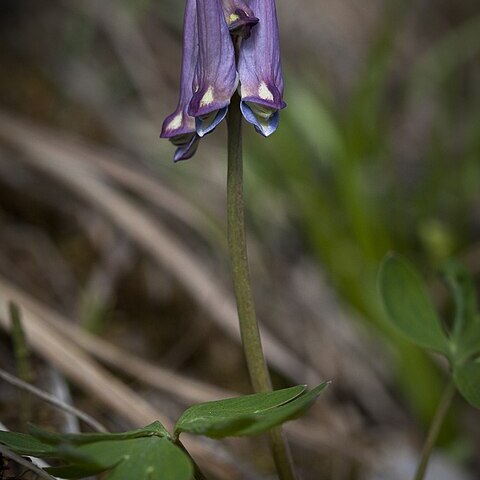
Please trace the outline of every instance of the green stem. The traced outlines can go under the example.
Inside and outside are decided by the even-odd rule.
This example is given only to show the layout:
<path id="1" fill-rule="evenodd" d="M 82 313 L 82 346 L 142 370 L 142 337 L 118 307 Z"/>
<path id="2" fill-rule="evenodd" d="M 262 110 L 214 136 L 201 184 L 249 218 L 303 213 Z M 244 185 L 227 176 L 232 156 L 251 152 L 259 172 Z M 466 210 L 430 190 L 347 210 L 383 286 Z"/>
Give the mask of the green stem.
<path id="1" fill-rule="evenodd" d="M 251 288 L 247 253 L 243 191 L 242 125 L 242 120 L 239 95 L 235 93 L 232 99 L 228 115 L 228 171 L 227 188 L 228 242 L 231 260 L 233 280 L 243 347 L 251 382 L 255 392 L 267 392 L 272 390 L 271 382 L 263 352 Z M 281 480 L 296 480 L 289 448 L 279 426 L 269 432 L 270 444 L 278 474 Z"/>
<path id="2" fill-rule="evenodd" d="M 18 378 L 29 384 L 33 383 L 33 371 L 30 360 L 30 354 L 23 326 L 21 313 L 19 308 L 14 302 L 9 302 L 9 312 L 10 316 L 12 337 L 17 367 Z M 23 427 L 32 420 L 32 398 L 30 393 L 26 392 L 21 396 L 20 403 L 20 415 Z"/>
<path id="3" fill-rule="evenodd" d="M 434 446 L 437 440 L 440 431 L 450 406 L 456 390 L 454 384 L 450 381 L 445 389 L 434 417 L 431 424 L 423 449 L 421 459 L 414 480 L 423 480 L 425 476 L 429 460 Z"/>
<path id="4" fill-rule="evenodd" d="M 207 478 L 200 469 L 200 468 L 188 451 L 180 440 L 177 438 L 174 443 L 181 448 L 184 452 L 190 459 L 193 465 L 194 469 L 194 480 L 207 480 Z"/>

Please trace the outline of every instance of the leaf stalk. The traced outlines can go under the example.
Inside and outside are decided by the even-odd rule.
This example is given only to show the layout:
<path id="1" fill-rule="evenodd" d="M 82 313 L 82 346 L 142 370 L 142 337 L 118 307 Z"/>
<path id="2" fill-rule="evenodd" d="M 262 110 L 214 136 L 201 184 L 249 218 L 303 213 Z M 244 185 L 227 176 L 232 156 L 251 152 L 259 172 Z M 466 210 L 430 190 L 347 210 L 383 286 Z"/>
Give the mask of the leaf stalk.
<path id="1" fill-rule="evenodd" d="M 450 406 L 456 391 L 454 383 L 451 380 L 447 385 L 440 400 L 438 407 L 431 424 L 422 452 L 421 458 L 415 475 L 414 480 L 424 480 L 430 457 Z"/>

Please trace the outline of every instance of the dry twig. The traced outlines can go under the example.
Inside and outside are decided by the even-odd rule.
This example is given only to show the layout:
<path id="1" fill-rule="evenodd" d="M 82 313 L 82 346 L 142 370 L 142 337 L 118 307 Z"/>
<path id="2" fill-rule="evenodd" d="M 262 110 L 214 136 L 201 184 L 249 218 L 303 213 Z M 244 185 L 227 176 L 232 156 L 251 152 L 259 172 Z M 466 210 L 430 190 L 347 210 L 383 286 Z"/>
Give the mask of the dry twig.
<path id="1" fill-rule="evenodd" d="M 99 432 L 107 432 L 107 429 L 99 422 L 91 416 L 84 412 L 62 401 L 50 394 L 10 374 L 4 370 L 0 368 L 0 378 L 14 386 L 34 395 L 39 398 L 64 411 L 76 416 L 94 429 Z"/>
<path id="2" fill-rule="evenodd" d="M 177 238 L 138 205 L 121 193 L 103 182 L 98 172 L 82 161 L 82 150 L 77 149 L 74 142 L 68 142 L 46 130 L 15 118 L 5 113 L 0 113 L 0 137 L 26 154 L 24 160 L 59 180 L 105 213 L 109 219 L 126 232 L 176 278 L 181 282 L 191 295 L 210 315 L 223 330 L 236 341 L 240 341 L 237 314 L 231 295 L 224 290 L 211 273 L 184 245 L 181 239 Z M 320 380 L 316 372 L 297 358 L 269 331 L 263 328 L 262 334 L 266 355 L 271 364 L 290 379 L 302 383 L 306 377 Z"/>
<path id="3" fill-rule="evenodd" d="M 33 472 L 37 476 L 46 480 L 56 480 L 56 479 L 43 470 L 33 463 L 19 455 L 18 455 L 3 445 L 0 444 L 0 453 L 6 457 L 25 467 L 27 469 Z"/>
<path id="4" fill-rule="evenodd" d="M 0 277 L 0 307 L 4 297 L 13 299 L 29 311 L 31 319 L 39 324 L 39 328 L 51 328 L 84 349 L 92 355 L 112 367 L 164 392 L 174 395 L 183 402 L 188 404 L 236 396 L 238 393 L 217 388 L 149 363 L 144 360 L 84 331 L 76 325 L 33 299 L 23 292 Z M 348 457 L 365 462 L 369 462 L 370 454 L 367 448 L 351 439 L 352 432 L 337 432 L 331 423 L 336 413 L 332 411 L 325 415 L 331 417 L 328 425 L 323 426 L 318 424 L 314 427 L 311 421 L 305 422 L 299 421 L 285 426 L 286 431 L 291 436 L 293 441 L 317 452 L 321 451 L 329 454 L 333 451 Z M 347 452 L 343 447 L 345 443 L 345 435 L 349 436 L 349 448 Z"/>

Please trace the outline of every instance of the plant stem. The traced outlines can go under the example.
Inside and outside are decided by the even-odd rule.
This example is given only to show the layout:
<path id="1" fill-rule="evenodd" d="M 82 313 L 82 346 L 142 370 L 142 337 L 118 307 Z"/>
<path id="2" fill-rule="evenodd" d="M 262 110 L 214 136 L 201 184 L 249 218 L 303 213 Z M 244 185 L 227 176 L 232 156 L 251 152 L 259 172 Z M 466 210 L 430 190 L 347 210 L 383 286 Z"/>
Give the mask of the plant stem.
<path id="1" fill-rule="evenodd" d="M 194 469 L 194 480 L 207 480 L 207 479 L 203 473 L 198 465 L 185 447 L 181 441 L 177 438 L 174 443 L 181 448 L 184 452 L 190 459 L 193 465 Z"/>
<path id="2" fill-rule="evenodd" d="M 14 302 L 9 302 L 9 312 L 11 324 L 11 333 L 17 366 L 17 372 L 20 379 L 28 384 L 33 383 L 33 371 L 30 360 L 30 354 L 23 326 L 21 313 L 19 307 Z M 21 422 L 24 428 L 32 419 L 32 397 L 27 391 L 20 399 L 20 414 Z"/>
<path id="3" fill-rule="evenodd" d="M 243 347 L 251 382 L 255 392 L 267 392 L 272 390 L 271 382 L 263 352 L 260 334 L 256 316 L 250 281 L 247 252 L 245 222 L 243 190 L 242 124 L 239 95 L 235 92 L 230 105 L 228 115 L 228 170 L 227 189 L 228 243 L 230 253 L 234 286 Z M 289 448 L 279 426 L 269 432 L 270 444 L 279 478 L 283 480 L 296 480 Z"/>
<path id="4" fill-rule="evenodd" d="M 456 389 L 452 381 L 450 381 L 446 387 L 443 393 L 435 415 L 433 419 L 424 445 L 420 462 L 414 480 L 423 480 L 425 476 L 429 460 L 434 446 L 436 442 L 441 428 L 454 396 Z"/>
<path id="5" fill-rule="evenodd" d="M 0 454 L 12 460 L 25 468 L 30 471 L 33 472 L 36 477 L 45 479 L 46 480 L 57 480 L 47 473 L 44 469 L 39 467 L 26 458 L 19 455 L 12 451 L 4 445 L 0 445 Z M 18 478 L 16 477 L 8 477 L 11 478 Z"/>

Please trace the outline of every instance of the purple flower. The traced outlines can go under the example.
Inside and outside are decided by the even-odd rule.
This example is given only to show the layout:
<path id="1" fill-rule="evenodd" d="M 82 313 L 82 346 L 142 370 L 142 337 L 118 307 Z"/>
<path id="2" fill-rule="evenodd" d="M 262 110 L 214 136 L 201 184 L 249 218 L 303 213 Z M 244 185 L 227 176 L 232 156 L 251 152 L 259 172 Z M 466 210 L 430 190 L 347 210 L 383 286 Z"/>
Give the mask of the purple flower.
<path id="1" fill-rule="evenodd" d="M 174 161 L 190 158 L 196 151 L 200 138 L 213 131 L 225 117 L 232 97 L 240 81 L 241 109 L 246 120 L 254 125 L 257 131 L 266 137 L 277 129 L 279 118 L 279 110 L 287 106 L 283 100 L 283 81 L 280 63 L 277 17 L 274 0 L 187 0 L 184 24 L 184 39 L 180 99 L 176 110 L 164 121 L 161 137 L 170 139 L 177 148 Z"/>
<path id="2" fill-rule="evenodd" d="M 241 107 L 243 115 L 247 121 L 253 124 L 258 132 L 265 136 L 269 136 L 277 129 L 279 121 L 279 111 L 287 106 L 283 100 L 283 93 L 284 87 L 280 59 L 278 27 L 275 4 L 274 0 L 251 0 L 250 5 L 255 14 L 259 19 L 258 25 L 254 28 L 250 37 L 242 42 L 238 66 L 240 78 Z"/>
<path id="3" fill-rule="evenodd" d="M 249 38 L 252 27 L 256 25 L 259 20 L 244 0 L 222 0 L 225 18 L 231 34 L 239 36 L 243 38 Z"/>
<path id="4" fill-rule="evenodd" d="M 174 158 L 174 161 L 184 160 L 192 157 L 198 148 L 199 137 L 196 132 L 195 123 L 195 117 L 188 115 L 188 108 L 192 95 L 192 88 L 198 54 L 197 44 L 198 42 L 196 0 L 187 0 L 184 20 L 183 51 L 180 98 L 176 109 L 172 114 L 167 117 L 163 123 L 161 134 L 161 138 L 168 138 L 177 148 Z"/>
<path id="5" fill-rule="evenodd" d="M 197 134 L 201 137 L 209 133 L 225 118 L 231 98 L 238 85 L 238 77 L 236 69 L 234 49 L 222 8 L 221 0 L 197 0 L 197 20 L 199 39 L 199 53 L 193 88 L 193 95 L 188 110 L 189 115 L 195 117 Z"/>

